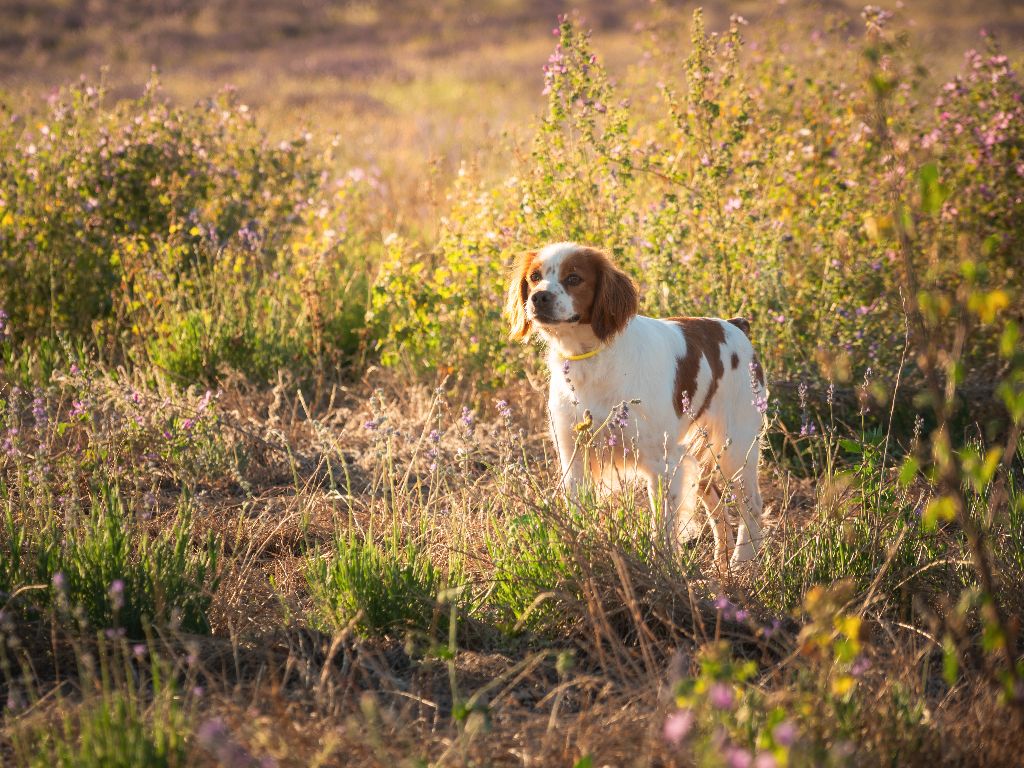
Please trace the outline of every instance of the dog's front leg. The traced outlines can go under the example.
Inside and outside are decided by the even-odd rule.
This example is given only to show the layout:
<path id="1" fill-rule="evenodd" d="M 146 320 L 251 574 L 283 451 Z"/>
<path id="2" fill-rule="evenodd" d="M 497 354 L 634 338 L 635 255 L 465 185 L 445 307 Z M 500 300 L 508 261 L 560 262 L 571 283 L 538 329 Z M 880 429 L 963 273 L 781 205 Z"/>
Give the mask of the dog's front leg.
<path id="1" fill-rule="evenodd" d="M 551 428 L 552 438 L 558 452 L 560 468 L 560 484 L 567 499 L 573 502 L 577 501 L 584 486 L 585 478 L 585 463 L 584 458 L 586 447 L 576 443 L 573 432 L 566 421 L 553 411 L 552 416 Z"/>
<path id="2" fill-rule="evenodd" d="M 680 541 L 692 538 L 700 529 L 697 513 L 699 467 L 696 461 L 679 446 L 663 447 L 664 461 L 655 466 L 643 466 L 643 471 L 647 478 L 647 487 L 653 515 L 653 523 L 656 541 L 669 552 L 674 552 Z"/>

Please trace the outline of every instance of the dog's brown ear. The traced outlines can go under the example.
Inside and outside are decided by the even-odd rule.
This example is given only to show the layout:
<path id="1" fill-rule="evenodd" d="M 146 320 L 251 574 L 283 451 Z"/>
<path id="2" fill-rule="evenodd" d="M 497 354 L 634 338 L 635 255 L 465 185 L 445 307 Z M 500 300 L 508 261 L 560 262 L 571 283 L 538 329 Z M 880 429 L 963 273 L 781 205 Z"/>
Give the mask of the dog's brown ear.
<path id="1" fill-rule="evenodd" d="M 529 251 L 519 255 L 513 265 L 509 275 L 507 297 L 504 312 L 509 321 L 510 327 L 509 338 L 516 341 L 524 341 L 529 337 L 532 325 L 526 315 L 526 302 L 529 292 L 529 285 L 527 279 L 527 273 L 536 255 L 537 251 Z"/>
<path id="2" fill-rule="evenodd" d="M 618 333 L 638 311 L 639 299 L 638 289 L 632 279 L 624 272 L 615 266 L 606 255 L 600 252 L 596 252 L 599 266 L 597 291 L 595 295 L 591 311 L 591 324 L 594 333 L 599 339 L 604 340 Z"/>

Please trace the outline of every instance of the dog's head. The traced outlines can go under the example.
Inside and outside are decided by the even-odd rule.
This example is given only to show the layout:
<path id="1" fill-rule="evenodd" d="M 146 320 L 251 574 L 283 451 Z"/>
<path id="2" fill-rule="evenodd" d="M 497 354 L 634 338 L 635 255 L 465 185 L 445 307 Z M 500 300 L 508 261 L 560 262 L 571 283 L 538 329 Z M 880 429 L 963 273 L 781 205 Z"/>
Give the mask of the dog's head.
<path id="1" fill-rule="evenodd" d="M 505 312 L 510 322 L 510 337 L 515 340 L 528 339 L 535 323 L 544 334 L 557 337 L 563 329 L 588 324 L 597 338 L 603 341 L 619 332 L 638 311 L 638 291 L 630 277 L 614 265 L 606 254 L 597 249 L 572 243 L 556 243 L 521 255 L 514 266 L 510 278 Z"/>

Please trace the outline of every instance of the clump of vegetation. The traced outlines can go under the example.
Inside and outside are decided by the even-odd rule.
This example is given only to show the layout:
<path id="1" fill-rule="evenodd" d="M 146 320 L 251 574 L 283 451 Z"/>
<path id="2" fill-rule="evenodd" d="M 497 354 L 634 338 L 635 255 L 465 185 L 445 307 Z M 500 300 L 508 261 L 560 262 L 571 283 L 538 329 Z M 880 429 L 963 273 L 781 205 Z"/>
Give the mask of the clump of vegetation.
<path id="1" fill-rule="evenodd" d="M 171 626 L 195 633 L 209 632 L 208 609 L 218 581 L 218 541 L 210 534 L 201 549 L 192 549 L 191 521 L 186 508 L 170 527 L 153 536 L 140 531 L 116 488 L 106 487 L 92 499 L 92 507 L 76 514 L 71 509 L 63 520 L 55 517 L 28 520 L 23 510 L 16 517 L 9 507 L 3 537 L 9 549 L 0 578 L 0 590 L 10 595 L 23 591 L 23 599 L 15 601 L 15 607 L 55 610 L 64 620 L 136 639 L 142 638 L 147 625 Z"/>
<path id="2" fill-rule="evenodd" d="M 458 586 L 457 567 L 446 576 L 433 563 L 424 549 L 414 541 L 401 544 L 396 536 L 390 536 L 382 545 L 368 539 L 359 540 L 351 534 L 335 537 L 333 551 L 327 556 L 313 556 L 306 562 L 305 575 L 319 620 L 329 628 L 342 629 L 352 626 L 371 633 L 441 631 L 447 634 L 448 610 L 440 601 L 443 592 Z"/>
<path id="3" fill-rule="evenodd" d="M 229 93 L 187 109 L 171 106 L 160 94 L 158 80 L 152 79 L 142 97 L 111 106 L 103 85 L 82 84 L 63 89 L 37 124 L 8 121 L 0 133 L 0 147 L 8 159 L 0 173 L 0 303 L 6 314 L 6 338 L 19 346 L 48 349 L 60 338 L 85 340 L 113 361 L 128 356 L 172 372 L 187 381 L 212 380 L 226 367 L 265 379 L 281 367 L 336 364 L 357 349 L 366 279 L 357 277 L 366 258 L 364 234 L 347 223 L 363 192 L 355 182 L 326 183 L 330 153 L 316 153 L 304 136 L 274 144 L 257 129 L 251 111 Z"/>

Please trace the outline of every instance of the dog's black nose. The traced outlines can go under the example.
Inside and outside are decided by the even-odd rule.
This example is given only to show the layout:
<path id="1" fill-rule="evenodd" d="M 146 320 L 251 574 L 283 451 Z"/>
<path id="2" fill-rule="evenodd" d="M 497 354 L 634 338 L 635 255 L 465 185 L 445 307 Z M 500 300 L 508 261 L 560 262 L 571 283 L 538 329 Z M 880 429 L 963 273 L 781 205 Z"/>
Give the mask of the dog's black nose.
<path id="1" fill-rule="evenodd" d="M 539 291 L 531 295 L 531 300 L 537 309 L 541 309 L 549 307 L 552 304 L 553 297 L 550 291 Z"/>

